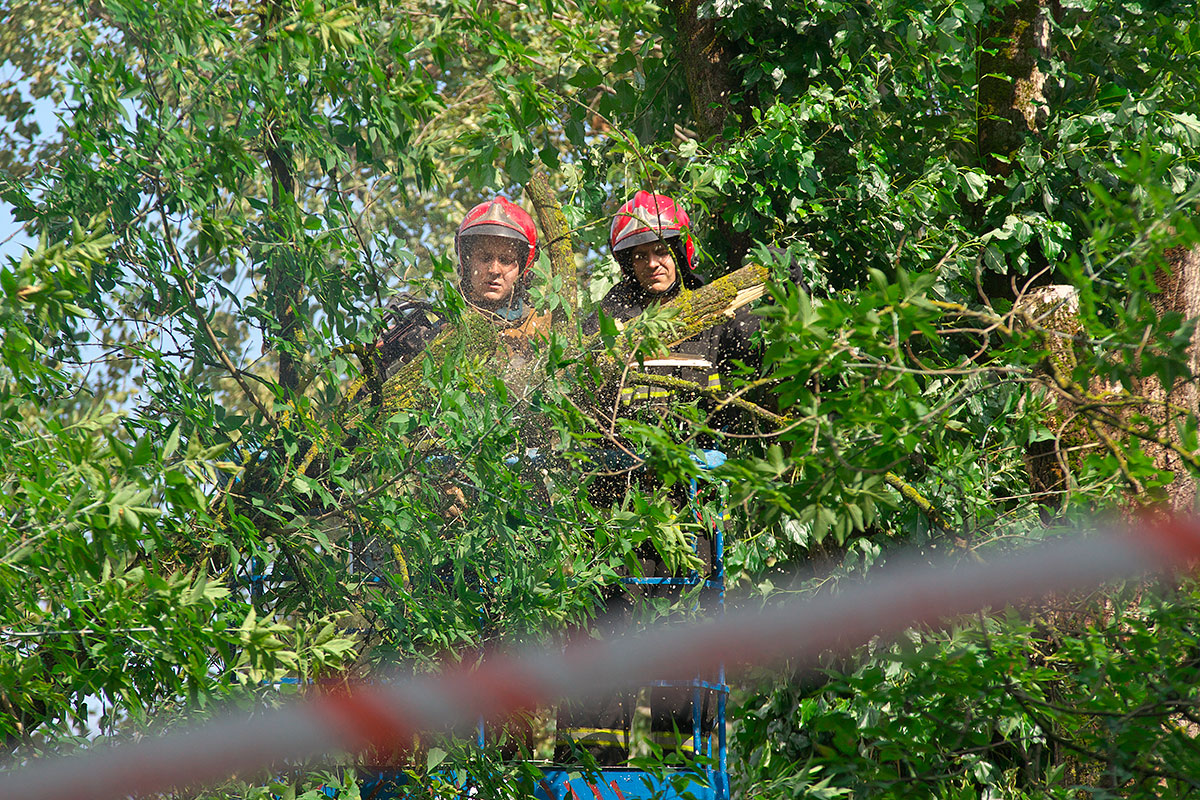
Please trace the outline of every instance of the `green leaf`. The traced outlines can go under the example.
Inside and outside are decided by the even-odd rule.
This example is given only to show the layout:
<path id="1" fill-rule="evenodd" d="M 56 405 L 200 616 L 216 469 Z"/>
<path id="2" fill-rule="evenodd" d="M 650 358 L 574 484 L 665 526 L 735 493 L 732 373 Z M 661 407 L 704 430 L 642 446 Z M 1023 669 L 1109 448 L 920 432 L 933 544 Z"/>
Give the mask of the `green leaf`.
<path id="1" fill-rule="evenodd" d="M 988 180 L 987 176 L 979 172 L 971 170 L 967 170 L 962 173 L 967 199 L 971 202 L 977 202 L 981 200 L 986 196 Z"/>
<path id="2" fill-rule="evenodd" d="M 165 444 L 163 445 L 162 458 L 165 460 L 169 459 L 176 451 L 178 447 L 180 439 L 180 423 L 176 422 L 170 427 Z"/>

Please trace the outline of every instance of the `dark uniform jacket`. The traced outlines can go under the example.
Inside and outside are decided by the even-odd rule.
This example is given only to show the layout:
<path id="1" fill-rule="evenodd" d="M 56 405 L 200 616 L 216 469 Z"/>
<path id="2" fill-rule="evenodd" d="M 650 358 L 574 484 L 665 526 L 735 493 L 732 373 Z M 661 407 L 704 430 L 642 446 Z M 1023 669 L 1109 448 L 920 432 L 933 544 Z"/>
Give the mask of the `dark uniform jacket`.
<path id="1" fill-rule="evenodd" d="M 716 390 L 730 389 L 729 378 L 738 360 L 757 370 L 761 356 L 750 340 L 759 323 L 744 306 L 730 319 L 672 347 L 668 357 L 644 361 L 644 372 L 674 377 Z M 587 750 L 598 765 L 624 764 L 629 754 L 635 694 L 631 691 L 618 692 L 592 707 L 575 707 L 567 703 L 559 707 L 555 762 L 572 763 L 577 749 Z M 688 732 L 693 725 L 692 689 L 685 687 L 653 687 L 646 696 L 650 709 L 649 731 L 639 734 L 667 751 L 677 746 L 678 732 Z M 653 423 L 652 417 L 668 405 L 673 392 L 660 386 L 640 385 L 631 379 L 623 385 L 604 387 L 600 397 L 603 413 L 634 417 Z M 628 277 L 610 291 L 601 302 L 601 311 L 619 322 L 628 322 L 654 304 L 671 300 L 679 293 L 678 287 L 656 296 L 645 292 L 634 278 Z M 636 603 L 648 597 L 678 596 L 678 587 L 617 585 L 605 588 L 606 619 L 626 619 Z M 622 498 L 632 480 L 652 484 L 657 481 L 649 472 L 599 475 L 590 482 L 587 490 L 592 504 L 607 505 Z M 648 542 L 637 551 L 643 578 L 678 578 Z M 709 426 L 719 430 L 733 430 L 739 421 L 729 408 L 709 417 Z M 711 568 L 711 539 L 702 535 L 694 547 L 705 564 L 704 574 Z M 712 734 L 713 708 L 706 700 L 700 711 L 701 736 Z M 584 335 L 592 335 L 600 329 L 598 314 L 583 323 Z M 701 397 L 700 408 L 712 409 L 716 402 Z M 690 392 L 679 399 L 691 400 L 696 397 Z M 711 445 L 698 437 L 697 445 Z M 687 500 L 674 498 L 681 506 Z"/>
<path id="2" fill-rule="evenodd" d="M 644 366 L 647 373 L 671 376 L 714 390 L 731 390 L 729 377 L 736 371 L 735 362 L 740 361 L 756 371 L 761 364 L 761 352 L 751 342 L 752 337 L 760 322 L 743 305 L 729 321 L 710 328 L 674 346 L 667 357 L 645 360 Z M 634 278 L 627 277 L 605 296 L 600 307 L 603 312 L 619 322 L 625 322 L 639 315 L 652 304 L 671 300 L 678 295 L 679 287 L 657 296 L 646 292 Z M 619 404 L 618 414 L 633 417 L 639 410 L 665 405 L 672 394 L 672 390 L 659 386 L 637 385 L 630 380 L 624 386 L 610 388 L 606 398 L 609 402 Z M 738 418 L 728 407 L 709 421 L 710 426 L 720 430 L 730 430 Z M 598 315 L 584 322 L 584 335 L 590 335 L 599 329 Z M 715 404 L 711 399 L 701 399 L 701 408 L 712 408 Z"/>
<path id="3" fill-rule="evenodd" d="M 421 354 L 429 343 L 442 331 L 446 324 L 445 318 L 426 302 L 403 297 L 389 305 L 387 316 L 387 327 L 376 344 L 388 377 L 405 364 Z M 512 307 L 495 310 L 477 310 L 498 327 L 509 359 L 521 356 L 528 349 L 532 340 L 546 337 L 550 324 L 550 314 L 538 314 L 519 296 Z"/>

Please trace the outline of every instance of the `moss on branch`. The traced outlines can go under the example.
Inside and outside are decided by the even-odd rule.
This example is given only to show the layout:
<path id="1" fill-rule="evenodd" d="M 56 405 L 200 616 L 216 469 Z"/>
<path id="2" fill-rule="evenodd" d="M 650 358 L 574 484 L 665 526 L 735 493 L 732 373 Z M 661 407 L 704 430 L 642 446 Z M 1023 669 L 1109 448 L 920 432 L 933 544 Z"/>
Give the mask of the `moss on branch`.
<path id="1" fill-rule="evenodd" d="M 557 284 L 556 290 L 562 303 L 553 311 L 552 323 L 555 330 L 563 330 L 578 304 L 578 295 L 575 259 L 568 226 L 560 205 L 554 196 L 545 175 L 537 172 L 524 188 L 534 206 L 541 229 L 544 235 L 551 265 L 551 273 Z"/>

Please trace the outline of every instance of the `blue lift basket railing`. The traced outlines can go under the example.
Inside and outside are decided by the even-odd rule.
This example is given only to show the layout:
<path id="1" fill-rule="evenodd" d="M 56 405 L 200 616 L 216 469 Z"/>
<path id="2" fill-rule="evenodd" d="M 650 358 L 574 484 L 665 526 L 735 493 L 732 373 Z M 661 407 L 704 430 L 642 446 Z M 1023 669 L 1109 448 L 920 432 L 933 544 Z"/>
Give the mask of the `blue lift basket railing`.
<path id="1" fill-rule="evenodd" d="M 723 663 L 714 676 L 699 675 L 687 681 L 648 681 L 646 685 L 656 687 L 683 687 L 691 689 L 691 750 L 703 770 L 699 772 L 664 770 L 649 771 L 632 767 L 606 767 L 584 774 L 578 767 L 555 765 L 542 768 L 543 778 L 534 794 L 538 800 L 644 800 L 648 798 L 675 800 L 685 797 L 696 800 L 728 800 L 729 791 L 726 726 L 726 709 L 729 690 Z M 689 493 L 689 505 L 698 523 L 712 533 L 712 571 L 707 577 L 695 571 L 680 577 L 625 577 L 622 582 L 630 585 L 700 587 L 700 602 L 717 614 L 723 614 L 725 597 L 724 533 L 728 512 L 723 501 L 718 519 L 706 519 L 699 501 L 697 479 L 692 479 Z M 725 454 L 717 450 L 702 450 L 693 454 L 693 459 L 705 473 L 725 463 Z M 704 737 L 703 722 L 704 700 L 715 697 L 715 710 L 712 734 Z"/>

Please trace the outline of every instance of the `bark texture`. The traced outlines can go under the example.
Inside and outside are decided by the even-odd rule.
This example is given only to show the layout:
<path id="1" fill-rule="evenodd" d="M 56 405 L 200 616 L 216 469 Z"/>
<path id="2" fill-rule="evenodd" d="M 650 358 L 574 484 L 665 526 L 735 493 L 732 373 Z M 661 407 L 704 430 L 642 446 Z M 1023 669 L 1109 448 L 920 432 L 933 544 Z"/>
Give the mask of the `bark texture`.
<path id="1" fill-rule="evenodd" d="M 561 303 L 553 312 L 553 326 L 556 331 L 564 328 L 578 305 L 578 278 L 574 253 L 566 220 L 560 205 L 555 197 L 545 176 L 539 173 L 532 177 L 525 189 L 534 206 L 549 255 L 553 277 L 558 284 L 556 291 Z"/>
<path id="2" fill-rule="evenodd" d="M 722 133 L 731 110 L 737 83 L 729 67 L 736 52 L 722 32 L 717 18 L 700 16 L 701 1 L 697 0 L 678 0 L 669 6 L 675 21 L 678 41 L 677 56 L 682 65 L 689 94 L 696 133 L 703 140 L 719 137 Z M 724 204 L 718 204 L 713 208 L 715 224 L 721 242 L 714 244 L 722 250 L 725 261 L 734 269 L 740 268 L 751 243 L 746 233 L 735 229 L 722 213 Z M 732 197 L 726 203 L 737 201 Z"/>
<path id="3" fill-rule="evenodd" d="M 679 43 L 678 55 L 681 60 L 690 97 L 696 129 L 701 138 L 706 139 L 719 135 L 722 131 L 730 109 L 733 84 L 728 65 L 732 56 L 730 44 L 721 33 L 715 19 L 699 16 L 700 0 L 680 0 L 669 5 L 674 17 Z"/>
<path id="4" fill-rule="evenodd" d="M 1077 448 L 1092 447 L 1107 449 L 1126 474 L 1130 500 L 1136 504 L 1160 506 L 1180 513 L 1194 510 L 1197 501 L 1196 454 L 1188 452 L 1179 433 L 1179 426 L 1200 412 L 1200 396 L 1195 377 L 1166 386 L 1156 374 L 1140 378 L 1129 391 L 1093 380 L 1086 386 L 1078 385 L 1071 375 L 1076 363 L 1072 338 L 1080 331 L 1078 297 L 1071 286 L 1044 286 L 1030 292 L 1018 301 L 1018 313 L 1028 326 L 1041 331 L 1048 356 L 1040 371 L 1058 407 L 1055 440 L 1032 443 L 1026 454 L 1032 489 L 1045 509 L 1057 509 L 1061 493 L 1067 488 L 1071 467 L 1066 453 Z M 1156 276 L 1157 291 L 1150 300 L 1160 318 L 1173 312 L 1188 320 L 1200 317 L 1200 247 L 1179 247 L 1166 250 L 1166 265 Z M 1141 440 L 1141 447 L 1159 469 L 1171 473 L 1174 478 L 1164 487 L 1145 486 L 1129 469 L 1122 442 L 1132 436 Z M 1192 332 L 1187 367 L 1193 376 L 1200 373 L 1200 330 Z"/>
<path id="5" fill-rule="evenodd" d="M 981 43 L 977 63 L 979 79 L 977 101 L 977 140 L 981 163 L 992 176 L 1007 177 L 1012 171 L 1011 161 L 1028 135 L 1039 130 L 1045 116 L 1044 73 L 1039 69 L 1038 61 L 1049 54 L 1050 0 L 1019 0 L 1015 3 L 992 3 L 1001 6 L 981 30 Z"/>
<path id="6" fill-rule="evenodd" d="M 1025 320 L 1026 326 L 1042 331 L 1042 345 L 1048 352 L 1047 362 L 1038 371 L 1049 386 L 1055 385 L 1059 375 L 1070 375 L 1076 364 L 1072 338 L 1080 331 L 1078 291 L 1071 285 L 1054 285 L 1036 288 L 1018 299 L 1018 318 Z M 1029 443 L 1024 457 L 1030 480 L 1030 490 L 1042 511 L 1043 519 L 1050 517 L 1060 509 L 1067 489 L 1070 470 L 1066 454 L 1077 437 L 1075 430 L 1066 428 L 1067 415 L 1058 410 L 1051 426 L 1056 438 Z M 1042 394 L 1055 404 L 1057 394 Z"/>
<path id="7" fill-rule="evenodd" d="M 298 357 L 300 352 L 300 328 L 297 316 L 303 286 L 293 276 L 300 274 L 294 263 L 298 250 L 291 242 L 281 241 L 269 250 L 273 252 L 268 258 L 266 285 L 279 331 L 279 338 L 283 343 L 277 350 L 279 370 L 279 385 L 290 393 L 299 389 Z M 278 138 L 276 126 L 269 121 L 263 132 L 264 146 L 270 176 L 271 196 L 270 201 L 275 220 L 271 227 L 282 237 L 289 228 L 282 220 L 293 214 L 296 201 L 296 183 L 293 161 L 289 146 Z M 263 37 L 271 36 L 273 28 L 283 16 L 282 8 L 276 0 L 266 0 L 263 6 Z M 267 116 L 269 120 L 282 116 L 281 112 L 277 111 Z M 279 98 L 270 98 L 269 102 L 278 104 Z"/>
<path id="8" fill-rule="evenodd" d="M 1151 297 L 1151 302 L 1160 317 L 1174 311 L 1186 319 L 1200 317 L 1200 246 L 1170 248 L 1165 253 L 1167 266 L 1155 275 L 1159 291 Z M 1160 434 L 1176 444 L 1181 444 L 1177 426 L 1188 416 L 1196 416 L 1198 409 L 1198 392 L 1195 378 L 1166 387 L 1155 375 L 1143 378 L 1137 392 L 1147 399 L 1146 413 L 1159 428 Z M 1144 447 L 1157 466 L 1173 473 L 1174 481 L 1164 488 L 1164 496 L 1153 498 L 1175 511 L 1189 511 L 1195 508 L 1197 489 L 1196 479 L 1179 453 L 1161 444 L 1149 442 Z M 1200 327 L 1193 332 L 1189 353 L 1189 370 L 1194 375 L 1200 374 Z"/>

